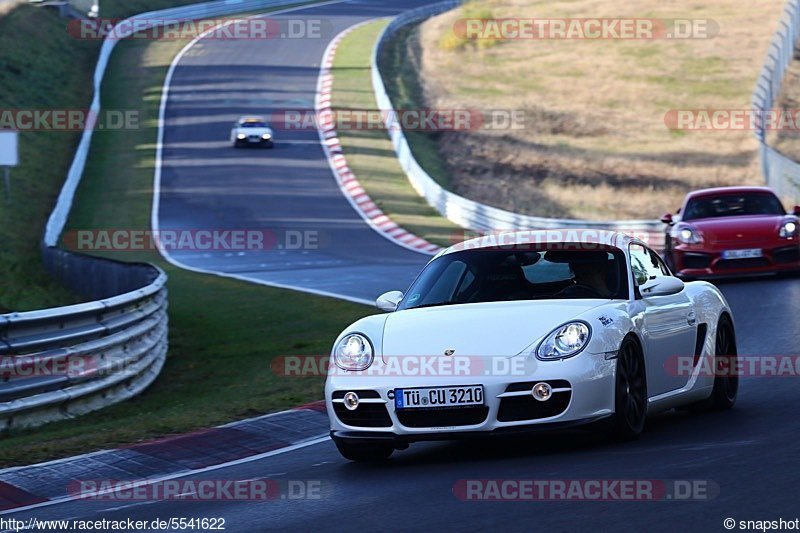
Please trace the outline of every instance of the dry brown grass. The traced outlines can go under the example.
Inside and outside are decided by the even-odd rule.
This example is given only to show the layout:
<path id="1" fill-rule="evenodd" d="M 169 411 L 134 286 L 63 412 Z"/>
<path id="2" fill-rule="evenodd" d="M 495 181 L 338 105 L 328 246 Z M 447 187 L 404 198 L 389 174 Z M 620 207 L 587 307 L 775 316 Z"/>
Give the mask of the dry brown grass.
<path id="1" fill-rule="evenodd" d="M 624 3 L 608 0 L 539 1 L 519 0 L 491 0 L 480 3 L 496 17 L 546 18 L 589 17 L 713 19 L 721 29 L 716 37 L 708 39 L 636 41 L 604 40 L 515 40 L 481 48 L 469 45 L 456 50 L 442 45 L 456 20 L 464 16 L 459 9 L 425 21 L 408 50 L 420 49 L 421 77 L 427 106 L 442 108 L 524 109 L 527 124 L 523 130 L 459 132 L 440 135 L 440 151 L 450 169 L 454 191 L 485 203 L 530 214 L 600 219 L 653 218 L 676 207 L 686 192 L 699 187 L 762 182 L 756 161 L 756 144 L 750 131 L 678 132 L 666 128 L 663 115 L 671 109 L 746 109 L 772 33 L 774 33 L 784 0 L 708 0 L 689 6 L 679 1 L 635 0 Z"/>

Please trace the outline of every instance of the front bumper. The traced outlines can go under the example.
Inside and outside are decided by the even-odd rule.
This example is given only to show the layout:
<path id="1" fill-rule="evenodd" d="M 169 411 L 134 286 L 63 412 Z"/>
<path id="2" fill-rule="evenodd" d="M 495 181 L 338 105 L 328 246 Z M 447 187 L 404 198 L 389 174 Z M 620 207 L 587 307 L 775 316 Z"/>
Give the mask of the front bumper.
<path id="1" fill-rule="evenodd" d="M 728 246 L 718 245 L 711 249 L 705 249 L 701 246 L 695 245 L 682 245 L 675 248 L 672 253 L 673 264 L 675 272 L 678 276 L 689 278 L 716 278 L 765 274 L 796 271 L 800 270 L 800 247 L 796 239 L 777 242 L 762 242 L 740 243 Z M 738 259 L 726 259 L 722 257 L 723 250 L 737 250 L 740 249 L 762 249 L 762 257 Z"/>
<path id="2" fill-rule="evenodd" d="M 235 139 L 234 142 L 237 146 L 265 146 L 269 147 L 273 146 L 273 139 L 264 139 L 259 136 L 251 136 L 244 139 Z"/>
<path id="3" fill-rule="evenodd" d="M 602 354 L 585 353 L 565 360 L 544 362 L 536 361 L 531 372 L 525 375 L 463 376 L 372 376 L 354 372 L 346 376 L 337 374 L 327 379 L 325 394 L 332 434 L 335 438 L 392 440 L 400 442 L 457 439 L 466 436 L 561 428 L 591 423 L 613 414 L 616 359 L 608 359 Z M 484 406 L 397 409 L 393 400 L 394 390 L 400 388 L 479 385 L 484 388 Z M 545 381 L 554 389 L 551 398 L 543 402 L 534 399 L 530 392 L 534 384 Z M 345 392 L 355 391 L 361 401 L 355 410 L 347 410 L 342 400 Z M 374 364 L 381 364 L 379 357 Z M 492 368 L 489 364 L 481 368 Z"/>
<path id="4" fill-rule="evenodd" d="M 455 440 L 475 438 L 500 437 L 549 431 L 564 430 L 598 424 L 610 418 L 613 414 L 606 414 L 588 418 L 559 422 L 549 422 L 501 427 L 488 431 L 465 431 L 401 434 L 396 434 L 391 432 L 339 430 L 331 430 L 330 434 L 332 439 L 342 439 L 352 442 L 367 443 L 379 441 L 389 441 L 397 445 L 409 444 L 414 442 L 429 441 Z"/>

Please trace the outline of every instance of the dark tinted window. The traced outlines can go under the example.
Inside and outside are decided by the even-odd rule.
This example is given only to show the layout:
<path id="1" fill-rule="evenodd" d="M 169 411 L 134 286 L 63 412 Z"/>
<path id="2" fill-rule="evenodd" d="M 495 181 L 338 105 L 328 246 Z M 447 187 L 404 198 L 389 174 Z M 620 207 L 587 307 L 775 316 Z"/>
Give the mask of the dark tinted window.
<path id="1" fill-rule="evenodd" d="M 267 123 L 260 121 L 246 121 L 248 122 L 244 122 L 240 123 L 240 127 L 245 128 L 262 128 L 267 127 Z"/>
<path id="2" fill-rule="evenodd" d="M 611 299 L 628 299 L 628 290 L 624 256 L 620 250 L 612 248 L 596 248 L 592 250 L 580 250 L 576 244 L 572 250 L 568 245 L 559 250 L 519 248 L 468 250 L 451 253 L 440 257 L 427 266 L 408 291 L 399 308 L 404 309 L 453 304 L 518 300 L 606 298 Z"/>
<path id="3" fill-rule="evenodd" d="M 749 215 L 781 215 L 786 213 L 777 197 L 768 193 L 751 193 L 749 194 L 728 194 L 696 198 L 689 201 L 683 214 L 683 220 L 688 220 L 719 217 Z"/>

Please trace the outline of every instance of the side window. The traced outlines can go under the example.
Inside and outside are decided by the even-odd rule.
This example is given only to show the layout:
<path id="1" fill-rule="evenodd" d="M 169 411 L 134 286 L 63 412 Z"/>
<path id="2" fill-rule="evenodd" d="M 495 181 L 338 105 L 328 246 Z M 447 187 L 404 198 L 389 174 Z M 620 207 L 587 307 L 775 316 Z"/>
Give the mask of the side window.
<path id="1" fill-rule="evenodd" d="M 669 275 L 668 269 L 655 252 L 637 244 L 630 245 L 631 268 L 637 287 L 652 279 Z"/>
<path id="2" fill-rule="evenodd" d="M 456 292 L 462 284 L 467 265 L 460 261 L 452 261 L 444 270 L 420 303 L 424 304 L 433 302 L 450 301 Z"/>
<path id="3" fill-rule="evenodd" d="M 650 255 L 654 265 L 656 265 L 656 268 L 661 272 L 660 276 L 672 276 L 668 268 L 664 262 L 657 253 L 653 251 L 648 249 Z"/>

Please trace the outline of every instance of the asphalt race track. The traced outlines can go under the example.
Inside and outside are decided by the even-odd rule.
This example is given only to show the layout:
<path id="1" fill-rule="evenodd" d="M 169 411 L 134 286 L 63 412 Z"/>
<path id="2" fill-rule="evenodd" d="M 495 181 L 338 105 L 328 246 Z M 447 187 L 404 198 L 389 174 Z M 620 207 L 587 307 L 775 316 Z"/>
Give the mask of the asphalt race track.
<path id="1" fill-rule="evenodd" d="M 263 459 L 192 476 L 201 479 L 227 479 L 246 480 L 265 477 L 290 480 L 313 480 L 322 482 L 324 498 L 310 500 L 187 502 L 165 501 L 72 501 L 8 515 L 4 517 L 51 519 L 71 518 L 151 520 L 156 517 L 225 517 L 228 531 L 305 530 L 366 530 L 494 528 L 560 531 L 602 526 L 653 531 L 665 530 L 721 531 L 724 518 L 762 520 L 795 517 L 800 472 L 797 467 L 800 454 L 800 425 L 797 420 L 800 391 L 795 377 L 743 379 L 736 408 L 728 412 L 700 414 L 671 412 L 650 419 L 644 434 L 636 443 L 612 443 L 599 434 L 580 432 L 547 433 L 515 438 L 449 443 L 419 443 L 395 455 L 384 466 L 356 465 L 341 458 L 330 440 Z M 461 479 L 496 479 L 501 478 L 570 479 L 701 479 L 719 487 L 719 495 L 707 501 L 670 501 L 498 502 L 462 501 L 453 496 L 453 486 Z M 721 284 L 735 314 L 740 355 L 796 355 L 800 324 L 795 315 L 800 295 L 798 279 L 769 279 Z"/>
<path id="2" fill-rule="evenodd" d="M 238 229 L 264 231 L 275 236 L 274 246 L 262 251 L 212 251 L 180 250 L 171 252 L 171 259 L 193 268 L 223 273 L 262 282 L 327 293 L 362 301 L 373 301 L 381 292 L 406 287 L 431 256 L 399 247 L 371 229 L 345 199 L 335 181 L 315 129 L 275 128 L 275 149 L 232 149 L 229 139 L 231 126 L 241 115 L 279 113 L 286 110 L 313 110 L 321 59 L 330 40 L 343 30 L 365 19 L 390 16 L 432 2 L 405 0 L 401 1 L 336 3 L 269 17 L 273 20 L 306 18 L 318 27 L 320 38 L 272 39 L 202 39 L 183 56 L 173 74 L 165 114 L 160 203 L 157 226 L 164 230 Z M 298 246 L 298 236 L 309 237 L 310 246 Z"/>
<path id="3" fill-rule="evenodd" d="M 798 499 L 800 444 L 800 388 L 796 378 L 743 378 L 736 407 L 725 413 L 671 412 L 652 418 L 642 438 L 632 443 L 612 443 L 600 434 L 577 431 L 455 443 L 421 443 L 396 454 L 383 466 L 358 465 L 343 460 L 329 440 L 194 477 L 245 480 L 264 477 L 322 481 L 324 498 L 309 500 L 187 502 L 165 501 L 72 501 L 8 515 L 19 518 L 151 519 L 179 516 L 225 518 L 227 531 L 304 530 L 391 530 L 424 529 L 434 531 L 486 528 L 557 531 L 596 527 L 644 530 L 723 530 L 724 518 L 764 520 L 800 518 Z M 251 227 L 319 230 L 327 244 L 314 252 L 239 256 L 175 254 L 175 258 L 192 267 L 233 273 L 257 280 L 294 285 L 366 299 L 385 289 L 405 286 L 427 257 L 394 246 L 366 226 L 339 193 L 314 132 L 285 132 L 274 151 L 233 151 L 227 144 L 229 126 L 238 115 L 283 106 L 298 99 L 311 108 L 319 61 L 329 37 L 364 18 L 391 15 L 422 2 L 394 1 L 380 3 L 352 2 L 305 9 L 292 14 L 332 20 L 332 30 L 322 41 L 208 41 L 186 56 L 176 72 L 169 104 L 160 222 L 162 228 Z M 701 479 L 719 488 L 718 496 L 705 501 L 462 502 L 452 494 L 457 480 L 502 478 L 571 479 Z M 719 283 L 733 308 L 740 355 L 800 355 L 800 281 L 795 277 Z"/>

